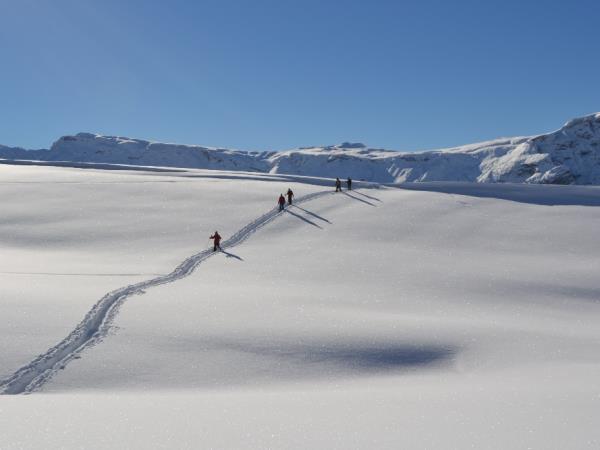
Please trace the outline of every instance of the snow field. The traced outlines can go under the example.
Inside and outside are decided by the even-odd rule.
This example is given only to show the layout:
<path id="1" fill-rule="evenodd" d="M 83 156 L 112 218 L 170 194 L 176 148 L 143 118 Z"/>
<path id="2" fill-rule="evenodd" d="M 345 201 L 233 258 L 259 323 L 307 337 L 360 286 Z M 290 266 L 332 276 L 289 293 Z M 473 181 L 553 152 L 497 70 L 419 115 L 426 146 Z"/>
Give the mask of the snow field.
<path id="1" fill-rule="evenodd" d="M 116 448 L 470 448 L 597 448 L 600 440 L 596 419 L 600 410 L 599 313 L 597 279 L 600 243 L 596 238 L 600 213 L 595 188 L 498 185 L 480 188 L 452 184 L 420 185 L 418 190 L 387 188 L 321 196 L 289 209 L 238 246 L 207 259 L 188 276 L 127 299 L 115 317 L 111 333 L 61 370 L 32 396 L 0 397 L 0 448 Z M 143 196 L 132 185 L 108 184 L 103 197 L 94 197 L 92 216 L 78 231 L 100 230 L 119 221 L 127 224 L 131 214 L 105 217 L 115 196 L 129 213 L 147 204 L 147 212 L 165 203 L 167 211 L 145 225 L 141 233 L 115 233 L 88 248 L 77 236 L 78 222 L 66 221 L 73 243 L 41 252 L 42 257 L 73 271 L 70 256 L 89 253 L 103 268 L 133 273 L 139 259 L 131 255 L 115 263 L 109 254 L 126 240 L 143 258 L 146 272 L 166 273 L 196 251 L 194 232 L 183 232 L 186 219 L 196 224 L 193 229 L 217 229 L 226 239 L 265 212 L 288 183 L 199 177 L 191 184 L 183 174 L 121 173 L 122 181 L 152 180 Z M 40 326 L 45 347 L 34 351 L 33 342 L 24 346 L 34 355 L 57 343 L 49 328 L 59 323 L 70 331 L 82 317 L 68 323 L 67 317 L 17 322 L 25 342 L 33 326 Z M 28 272 L 31 255 L 24 250 L 15 225 L 12 251 Z M 78 169 L 28 169 L 48 177 L 65 177 Z M 49 297 L 39 292 L 35 298 L 22 300 L 32 313 Z M 323 186 L 291 185 L 297 195 L 322 191 Z M 88 286 L 80 286 L 87 309 L 95 301 Z M 81 301 L 51 301 L 60 312 Z M 46 208 L 36 199 L 41 214 L 60 214 L 60 207 Z M 114 172 L 85 172 L 91 177 L 115 177 Z M 76 205 L 80 191 L 63 192 Z M 219 225 L 207 224 L 206 212 L 219 219 Z M 16 285 L 25 275 L 5 275 Z M 1 307 L 14 310 L 16 299 Z M 90 256 L 88 269 L 97 264 Z"/>
<path id="2" fill-rule="evenodd" d="M 237 179 L 235 190 L 228 187 L 233 181 L 220 180 L 200 181 L 193 178 L 179 179 L 165 175 L 157 177 L 147 172 L 122 173 L 72 169 L 0 166 L 4 178 L 0 186 L 4 200 L 4 219 L 0 225 L 4 257 L 0 261 L 0 276 L 3 280 L 2 301 L 3 324 L 0 359 L 0 372 L 4 378 L 65 337 L 104 294 L 118 288 L 168 273 L 192 253 L 208 247 L 208 237 L 217 225 L 214 218 L 235 203 L 243 191 L 245 182 Z M 221 233 L 230 234 L 253 219 L 258 207 L 269 210 L 275 190 L 285 188 L 274 184 L 257 193 L 257 204 L 249 201 L 237 207 L 238 215 L 220 228 Z M 199 202 L 208 186 L 213 195 L 208 203 Z M 318 190 L 307 185 L 306 192 Z"/>

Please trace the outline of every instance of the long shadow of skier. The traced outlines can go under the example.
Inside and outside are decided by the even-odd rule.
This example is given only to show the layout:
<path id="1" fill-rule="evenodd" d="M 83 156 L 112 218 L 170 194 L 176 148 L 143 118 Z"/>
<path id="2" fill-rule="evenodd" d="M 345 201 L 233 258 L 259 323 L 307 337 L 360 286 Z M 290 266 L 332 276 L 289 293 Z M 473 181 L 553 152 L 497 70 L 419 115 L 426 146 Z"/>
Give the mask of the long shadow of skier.
<path id="1" fill-rule="evenodd" d="M 291 205 L 296 208 L 297 208 L 314 217 L 327 223 L 332 224 L 332 222 L 327 219 L 312 212 L 301 207 L 296 205 Z"/>
<path id="2" fill-rule="evenodd" d="M 371 196 L 368 195 L 363 193 L 356 190 L 351 191 L 356 194 L 358 194 L 367 198 L 373 200 L 380 202 L 382 202 L 383 201 L 375 197 Z"/>
<path id="3" fill-rule="evenodd" d="M 221 252 L 226 255 L 227 258 L 234 258 L 241 261 L 245 261 L 241 257 L 232 253 L 226 251 L 222 249 L 221 248 Z"/>
<path id="4" fill-rule="evenodd" d="M 316 223 L 300 215 L 295 213 L 288 208 L 285 211 L 301 220 L 314 226 L 318 228 L 322 229 L 322 227 Z"/>
<path id="5" fill-rule="evenodd" d="M 346 192 L 342 191 L 343 194 L 353 199 L 369 205 L 373 207 L 376 207 L 376 205 L 368 201 L 357 197 L 349 194 Z"/>

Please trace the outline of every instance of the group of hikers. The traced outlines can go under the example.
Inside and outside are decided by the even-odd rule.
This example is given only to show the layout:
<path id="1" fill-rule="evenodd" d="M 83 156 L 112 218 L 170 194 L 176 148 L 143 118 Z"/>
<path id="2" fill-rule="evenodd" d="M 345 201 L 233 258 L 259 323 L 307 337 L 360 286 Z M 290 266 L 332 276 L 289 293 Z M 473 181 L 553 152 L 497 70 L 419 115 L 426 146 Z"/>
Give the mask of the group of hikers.
<path id="1" fill-rule="evenodd" d="M 341 184 L 342 184 L 341 180 L 338 178 L 336 178 L 335 186 L 336 188 L 336 192 L 341 192 L 342 190 Z M 346 181 L 347 185 L 347 190 L 352 190 L 352 180 L 349 176 Z"/>
<path id="2" fill-rule="evenodd" d="M 214 241 L 213 251 L 221 250 L 220 243 L 222 238 L 216 230 L 213 235 L 209 238 Z M 286 199 L 283 194 L 280 194 L 278 201 L 279 211 L 283 211 L 285 209 Z M 288 206 L 292 205 L 294 194 L 290 187 L 286 194 L 287 198 L 287 202 Z M 335 184 L 336 192 L 342 192 L 342 183 L 340 179 L 336 178 Z M 352 180 L 349 176 L 346 181 L 347 185 L 347 190 L 352 190 Z"/>
<path id="3" fill-rule="evenodd" d="M 286 201 L 284 196 L 281 193 L 278 199 L 279 211 L 283 211 L 284 210 Z M 287 203 L 288 205 L 292 205 L 292 200 L 294 196 L 294 194 L 290 187 L 286 193 L 287 199 Z"/>

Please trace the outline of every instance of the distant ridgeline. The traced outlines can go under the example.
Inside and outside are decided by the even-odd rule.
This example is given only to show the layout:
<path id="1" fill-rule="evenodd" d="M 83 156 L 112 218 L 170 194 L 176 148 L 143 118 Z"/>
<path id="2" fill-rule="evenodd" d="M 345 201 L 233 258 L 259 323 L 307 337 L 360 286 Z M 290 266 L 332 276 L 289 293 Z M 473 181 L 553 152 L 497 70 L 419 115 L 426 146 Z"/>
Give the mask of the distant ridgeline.
<path id="1" fill-rule="evenodd" d="M 364 144 L 346 142 L 340 145 L 321 147 L 308 147 L 278 152 L 248 152 L 188 145 L 166 144 L 122 137 L 104 136 L 87 133 L 61 137 L 49 150 L 30 150 L 0 146 L 0 158 L 10 160 L 95 163 L 208 169 L 290 174 L 320 177 L 350 177 L 354 179 L 385 183 L 430 181 L 508 182 L 554 184 L 600 184 L 600 113 L 572 120 L 557 131 L 533 137 L 508 138 L 441 150 L 410 153 L 368 148 Z"/>

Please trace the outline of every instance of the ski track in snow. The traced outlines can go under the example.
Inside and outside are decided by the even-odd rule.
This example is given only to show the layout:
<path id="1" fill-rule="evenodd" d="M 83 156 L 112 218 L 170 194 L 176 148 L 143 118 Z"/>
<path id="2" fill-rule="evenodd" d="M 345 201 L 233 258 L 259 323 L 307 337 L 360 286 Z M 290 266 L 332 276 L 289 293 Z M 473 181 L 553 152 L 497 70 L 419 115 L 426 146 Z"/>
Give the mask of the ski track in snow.
<path id="1" fill-rule="evenodd" d="M 210 248 L 189 257 L 170 273 L 114 290 L 108 293 L 97 302 L 84 318 L 70 334 L 56 345 L 37 357 L 32 361 L 18 370 L 11 376 L 0 383 L 0 395 L 28 394 L 39 389 L 72 360 L 79 358 L 80 353 L 102 340 L 108 333 L 121 305 L 130 297 L 137 294 L 144 294 L 146 289 L 165 284 L 174 282 L 191 274 L 199 264 L 215 254 Z M 261 216 L 238 231 L 222 244 L 223 249 L 235 247 L 243 242 L 258 230 L 281 215 L 277 207 Z M 303 203 L 333 193 L 329 190 L 318 192 L 301 197 L 295 203 Z"/>

